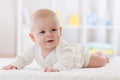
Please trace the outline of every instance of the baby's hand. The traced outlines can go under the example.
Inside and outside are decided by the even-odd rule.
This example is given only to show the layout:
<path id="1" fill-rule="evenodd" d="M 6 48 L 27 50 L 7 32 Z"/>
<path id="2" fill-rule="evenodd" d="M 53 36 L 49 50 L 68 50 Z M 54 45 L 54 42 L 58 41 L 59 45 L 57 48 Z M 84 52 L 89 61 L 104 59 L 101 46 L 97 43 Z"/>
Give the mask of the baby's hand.
<path id="1" fill-rule="evenodd" d="M 13 65 L 8 65 L 6 66 L 5 66 L 1 69 L 5 70 L 8 70 L 17 69 L 17 67 Z"/>
<path id="2" fill-rule="evenodd" d="M 59 70 L 55 68 L 46 68 L 45 67 L 44 72 L 59 72 Z"/>

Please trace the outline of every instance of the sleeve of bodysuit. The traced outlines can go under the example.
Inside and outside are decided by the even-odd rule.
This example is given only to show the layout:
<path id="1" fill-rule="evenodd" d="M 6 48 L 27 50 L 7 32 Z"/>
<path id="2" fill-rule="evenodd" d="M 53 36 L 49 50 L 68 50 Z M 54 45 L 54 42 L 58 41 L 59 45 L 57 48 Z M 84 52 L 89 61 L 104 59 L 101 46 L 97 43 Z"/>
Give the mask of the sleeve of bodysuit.
<path id="1" fill-rule="evenodd" d="M 32 46 L 29 46 L 25 51 L 23 55 L 20 55 L 15 58 L 11 64 L 16 66 L 18 68 L 16 69 L 20 69 L 24 68 L 24 67 L 32 62 L 34 57 L 34 50 Z"/>
<path id="2" fill-rule="evenodd" d="M 70 70 L 73 66 L 74 62 L 73 57 L 73 52 L 71 47 L 69 47 L 63 46 L 61 51 L 61 48 L 58 53 L 59 53 L 57 59 L 58 57 L 58 61 L 54 66 L 54 68 L 56 68 L 60 70 L 61 71 Z"/>

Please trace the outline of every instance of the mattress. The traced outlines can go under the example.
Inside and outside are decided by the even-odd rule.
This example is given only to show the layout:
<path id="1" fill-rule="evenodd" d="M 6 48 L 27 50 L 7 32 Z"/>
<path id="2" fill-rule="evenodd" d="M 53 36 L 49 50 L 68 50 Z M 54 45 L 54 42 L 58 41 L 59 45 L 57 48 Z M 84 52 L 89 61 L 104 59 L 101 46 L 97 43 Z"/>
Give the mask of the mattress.
<path id="1" fill-rule="evenodd" d="M 77 69 L 73 69 L 69 71 L 55 72 L 43 72 L 39 66 L 34 62 L 30 65 L 25 68 L 26 69 L 20 70 L 0 70 L 0 75 L 0 80 L 120 80 L 120 57 L 115 57 L 110 59 L 110 64 L 109 62 L 106 66 L 98 68 L 87 68 Z M 5 59 L 1 58 L 0 61 L 0 69 L 1 69 L 2 66 L 7 64 L 13 59 Z"/>

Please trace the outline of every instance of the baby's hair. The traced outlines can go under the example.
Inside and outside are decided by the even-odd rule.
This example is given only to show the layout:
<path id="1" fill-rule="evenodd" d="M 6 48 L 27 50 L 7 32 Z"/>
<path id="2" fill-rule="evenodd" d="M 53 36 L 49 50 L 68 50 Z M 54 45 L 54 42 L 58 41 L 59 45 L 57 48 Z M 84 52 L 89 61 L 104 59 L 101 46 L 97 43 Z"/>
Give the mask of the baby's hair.
<path id="1" fill-rule="evenodd" d="M 38 10 L 34 13 L 31 15 L 30 20 L 30 29 L 32 32 L 33 28 L 32 23 L 37 19 L 42 19 L 52 17 L 50 18 L 54 18 L 58 26 L 60 26 L 60 24 L 58 18 L 55 13 L 54 11 L 47 9 L 40 9 Z"/>

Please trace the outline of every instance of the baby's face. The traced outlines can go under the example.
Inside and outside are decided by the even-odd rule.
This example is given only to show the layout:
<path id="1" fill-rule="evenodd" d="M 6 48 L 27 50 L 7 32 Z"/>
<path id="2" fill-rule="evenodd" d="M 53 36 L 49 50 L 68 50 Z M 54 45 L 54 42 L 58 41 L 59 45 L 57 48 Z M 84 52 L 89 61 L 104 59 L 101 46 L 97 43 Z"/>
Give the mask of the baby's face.
<path id="1" fill-rule="evenodd" d="M 58 44 L 60 40 L 61 34 L 61 28 L 58 24 L 55 19 L 50 18 L 47 18 L 43 19 L 37 19 L 35 22 L 35 26 L 34 24 L 35 29 L 33 34 L 34 36 L 35 41 L 38 45 L 39 44 L 40 47 L 44 49 L 51 49 L 55 48 Z"/>

